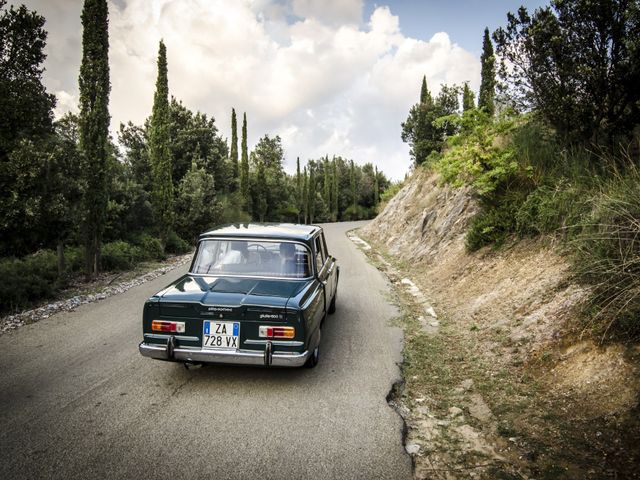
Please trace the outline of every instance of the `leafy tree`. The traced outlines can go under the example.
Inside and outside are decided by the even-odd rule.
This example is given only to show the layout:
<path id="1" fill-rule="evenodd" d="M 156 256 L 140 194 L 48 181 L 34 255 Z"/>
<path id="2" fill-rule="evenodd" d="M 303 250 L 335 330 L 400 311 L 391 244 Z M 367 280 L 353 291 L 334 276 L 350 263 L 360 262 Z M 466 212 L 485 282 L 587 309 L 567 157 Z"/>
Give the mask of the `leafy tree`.
<path id="1" fill-rule="evenodd" d="M 239 177 L 238 148 L 237 122 L 235 109 L 232 108 L 231 125 L 231 139 L 230 158 L 232 169 L 232 190 L 236 189 L 238 185 Z"/>
<path id="2" fill-rule="evenodd" d="M 269 204 L 267 194 L 266 170 L 265 159 L 252 152 L 252 162 L 255 166 L 255 176 L 252 183 L 253 211 L 261 223 L 265 220 L 269 208 Z"/>
<path id="3" fill-rule="evenodd" d="M 410 145 L 410 154 L 416 164 L 424 163 L 432 152 L 440 150 L 445 138 L 456 132 L 453 124 L 449 122 L 434 123 L 436 119 L 456 113 L 459 107 L 458 99 L 459 93 L 459 87 L 443 85 L 439 94 L 434 100 L 426 85 L 426 78 L 423 78 L 419 103 L 411 107 L 407 120 L 402 123 L 402 140 Z"/>
<path id="4" fill-rule="evenodd" d="M 172 162 L 172 181 L 175 188 L 186 173 L 190 168 L 194 151 L 198 148 L 198 155 L 201 159 L 202 165 L 206 170 L 214 176 L 218 191 L 232 191 L 230 185 L 233 179 L 232 174 L 232 166 L 226 164 L 228 149 L 226 143 L 220 136 L 214 118 L 198 111 L 194 113 L 175 98 L 171 98 L 169 106 L 170 116 L 170 147 Z"/>
<path id="5" fill-rule="evenodd" d="M 152 200 L 155 216 L 159 229 L 161 242 L 164 248 L 172 228 L 174 216 L 173 205 L 172 159 L 170 145 L 170 120 L 166 49 L 164 43 L 160 40 L 157 65 L 158 71 L 152 113 L 149 130 L 149 155 L 152 172 Z"/>
<path id="6" fill-rule="evenodd" d="M 479 108 L 484 108 L 491 117 L 494 114 L 495 108 L 494 100 L 495 94 L 495 60 L 493 46 L 489 34 L 489 29 L 485 27 L 483 39 L 483 48 L 481 56 L 481 83 L 479 92 L 478 105 Z"/>
<path id="7" fill-rule="evenodd" d="M 468 82 L 465 82 L 463 86 L 462 100 L 463 112 L 465 112 L 475 108 L 475 101 L 473 92 L 469 86 Z"/>
<path id="8" fill-rule="evenodd" d="M 79 127 L 79 146 L 84 158 L 84 170 L 86 185 L 84 200 L 85 271 L 88 276 L 94 276 L 100 269 L 100 251 L 107 210 L 109 167 L 111 148 L 109 142 L 109 130 L 110 117 L 108 109 L 110 87 L 108 55 L 109 46 L 108 33 L 108 8 L 106 0 L 85 0 L 81 17 L 83 26 L 82 47 L 83 51 L 79 79 L 80 104 Z"/>
<path id="9" fill-rule="evenodd" d="M 24 138 L 36 139 L 52 132 L 52 110 L 55 105 L 55 97 L 47 92 L 42 82 L 43 64 L 46 57 L 44 50 L 46 45 L 47 33 L 44 29 L 45 18 L 35 12 L 30 11 L 23 5 L 14 10 L 13 6 L 6 10 L 6 0 L 0 0 L 0 162 L 6 162 L 8 153 Z M 6 179 L 0 174 L 1 185 L 3 192 L 7 192 Z"/>
<path id="10" fill-rule="evenodd" d="M 352 159 L 350 162 L 350 179 L 351 197 L 352 207 L 355 209 L 357 205 L 357 201 L 358 199 L 357 195 L 356 182 L 356 176 L 354 162 Z"/>
<path id="11" fill-rule="evenodd" d="M 328 156 L 326 156 L 322 164 L 323 166 L 323 200 L 327 208 L 328 213 L 331 203 L 331 180 L 329 164 Z"/>
<path id="12" fill-rule="evenodd" d="M 374 186 L 374 209 L 375 207 L 376 211 L 379 203 L 379 176 L 377 167 L 377 165 L 375 169 Z"/>
<path id="13" fill-rule="evenodd" d="M 220 213 L 217 203 L 214 177 L 200 165 L 204 162 L 199 156 L 199 152 L 195 151 L 193 156 L 190 170 L 181 180 L 178 186 L 176 198 L 176 231 L 183 239 L 195 240 L 202 231 L 212 227 L 217 223 Z"/>
<path id="14" fill-rule="evenodd" d="M 247 128 L 246 111 L 243 115 L 242 137 L 241 144 L 241 154 L 240 177 L 240 189 L 243 200 L 248 209 L 251 202 L 249 186 L 250 179 L 249 176 L 249 162 L 247 144 Z"/>
<path id="15" fill-rule="evenodd" d="M 640 10 L 637 0 L 608 0 L 600 3 L 587 0 L 553 0 L 550 7 L 540 8 L 530 15 L 526 8 L 522 7 L 514 14 L 507 14 L 507 25 L 494 32 L 493 38 L 496 43 L 496 51 L 501 60 L 499 75 L 508 88 L 509 95 L 516 106 L 524 109 L 535 108 L 556 130 L 566 142 L 614 144 L 616 137 L 629 133 L 640 121 L 640 37 Z"/>
<path id="16" fill-rule="evenodd" d="M 315 219 L 316 205 L 316 191 L 315 166 L 315 162 L 310 161 L 308 165 L 309 169 L 309 173 L 308 188 L 307 192 L 308 196 L 308 204 L 307 208 L 308 212 L 308 223 L 313 224 Z"/>
<path id="17" fill-rule="evenodd" d="M 124 148 L 125 154 L 122 160 L 128 166 L 128 170 L 136 182 L 143 187 L 145 191 L 151 192 L 152 186 L 152 182 L 151 167 L 149 158 L 148 135 L 148 129 L 144 127 L 134 125 L 131 121 L 125 125 L 121 123 L 118 135 L 119 144 Z"/>

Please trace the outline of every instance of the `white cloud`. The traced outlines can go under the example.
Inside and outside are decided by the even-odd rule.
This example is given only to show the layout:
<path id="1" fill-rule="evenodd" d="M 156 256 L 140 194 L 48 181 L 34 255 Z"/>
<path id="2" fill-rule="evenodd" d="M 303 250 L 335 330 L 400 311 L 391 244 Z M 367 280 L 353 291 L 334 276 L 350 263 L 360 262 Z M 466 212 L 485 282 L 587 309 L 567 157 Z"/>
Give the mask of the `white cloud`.
<path id="1" fill-rule="evenodd" d="M 230 111 L 247 112 L 251 145 L 265 133 L 281 135 L 287 152 L 287 168 L 292 171 L 297 155 L 303 160 L 334 154 L 353 158 L 357 163 L 374 162 L 391 177 L 402 178 L 410 165 L 407 146 L 400 141 L 400 126 L 412 104 L 417 100 L 422 76 L 426 74 L 430 89 L 437 94 L 440 84 L 470 81 L 473 88 L 478 86 L 480 65 L 476 58 L 452 42 L 446 33 L 439 33 L 426 41 L 405 37 L 399 29 L 399 19 L 386 7 L 377 7 L 369 19 L 362 19 L 362 0 L 293 0 L 289 3 L 272 0 L 225 1 L 221 0 L 126 0 L 110 5 L 110 60 L 112 89 L 110 106 L 114 130 L 120 122 L 141 123 L 150 113 L 155 82 L 158 41 L 163 38 L 167 46 L 170 92 L 190 107 L 214 115 L 223 135 L 230 136 Z M 45 78 L 50 89 L 65 92 L 59 99 L 59 114 L 77 95 L 77 74 L 80 58 L 80 30 L 68 28 L 79 23 L 80 2 L 33 0 L 49 21 L 49 56 Z"/>

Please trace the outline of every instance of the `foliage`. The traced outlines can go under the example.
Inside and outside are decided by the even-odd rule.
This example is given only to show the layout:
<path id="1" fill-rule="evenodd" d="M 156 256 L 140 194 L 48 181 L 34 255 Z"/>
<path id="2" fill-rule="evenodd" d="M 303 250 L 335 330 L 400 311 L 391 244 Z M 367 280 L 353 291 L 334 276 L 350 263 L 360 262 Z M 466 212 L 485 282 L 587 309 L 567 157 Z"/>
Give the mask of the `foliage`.
<path id="1" fill-rule="evenodd" d="M 516 14 L 509 13 L 506 27 L 498 29 L 493 36 L 501 63 L 500 76 L 508 88 L 513 102 L 520 108 L 537 110 L 556 130 L 563 141 L 614 145 L 618 137 L 630 133 L 640 120 L 640 91 L 637 87 L 640 83 L 640 11 L 637 0 L 608 0 L 604 2 L 595 2 L 588 0 L 553 0 L 550 7 L 539 8 L 532 15 L 522 6 Z"/>
<path id="2" fill-rule="evenodd" d="M 109 129 L 110 117 L 108 109 L 110 87 L 108 53 L 109 48 L 108 31 L 108 8 L 106 0 L 85 0 L 81 18 L 83 27 L 82 46 L 83 51 L 79 79 L 80 104 L 79 127 L 79 146 L 83 156 L 83 171 L 85 176 L 86 188 L 84 195 L 84 232 L 86 271 L 87 276 L 95 275 L 100 270 L 100 250 L 107 212 L 109 167 L 111 148 L 109 141 Z"/>
<path id="3" fill-rule="evenodd" d="M 485 27 L 483 39 L 483 47 L 481 57 L 481 82 L 478 100 L 478 108 L 484 109 L 489 116 L 493 115 L 495 111 L 494 96 L 495 98 L 495 60 L 493 46 L 489 34 L 489 29 Z"/>
<path id="4" fill-rule="evenodd" d="M 239 171 L 238 148 L 237 121 L 235 109 L 232 108 L 231 127 L 231 138 L 230 159 L 232 170 L 232 180 L 233 186 L 232 190 L 235 190 L 238 186 L 237 184 L 239 180 Z"/>
<path id="5" fill-rule="evenodd" d="M 180 238 L 174 231 L 170 231 L 168 236 L 166 244 L 164 249 L 166 253 L 177 254 L 183 254 L 188 252 L 192 250 L 191 244 Z"/>
<path id="6" fill-rule="evenodd" d="M 194 157 L 191 168 L 182 179 L 178 187 L 175 207 L 176 213 L 176 222 L 175 227 L 176 231 L 183 239 L 195 240 L 199 234 L 215 225 L 219 217 L 214 178 L 203 167 L 199 166 L 201 159 Z"/>
<path id="7" fill-rule="evenodd" d="M 402 140 L 410 145 L 410 154 L 416 165 L 424 163 L 432 152 L 439 151 L 446 137 L 454 134 L 456 130 L 455 124 L 444 122 L 436 124 L 434 120 L 456 113 L 459 107 L 458 97 L 459 93 L 459 87 L 442 85 L 440 93 L 434 101 L 426 85 L 426 77 L 423 77 L 420 100 L 418 104 L 412 106 L 406 121 L 401 124 L 402 130 L 401 136 Z"/>
<path id="8" fill-rule="evenodd" d="M 590 211 L 580 224 L 581 230 L 572 240 L 574 269 L 580 278 L 593 286 L 593 294 L 590 300 L 592 309 L 592 325 L 603 337 L 618 336 L 640 339 L 640 245 L 640 171 L 637 164 L 628 164 L 625 171 L 618 171 L 609 179 L 602 181 L 589 203 Z"/>
<path id="9" fill-rule="evenodd" d="M 528 176 L 529 172 L 519 164 L 515 156 L 513 147 L 508 143 L 506 136 L 517 125 L 516 118 L 509 115 L 503 115 L 494 123 L 484 110 L 473 109 L 466 112 L 461 116 L 453 116 L 446 118 L 446 122 L 457 123 L 461 128 L 461 133 L 450 139 L 436 167 L 445 181 L 459 187 L 468 184 L 473 185 L 480 195 L 487 195 L 522 177 Z"/>
<path id="10" fill-rule="evenodd" d="M 244 204 L 247 209 L 250 204 L 249 187 L 250 180 L 249 177 L 249 163 L 247 141 L 247 126 L 246 111 L 243 115 L 242 135 L 241 144 L 241 153 L 240 176 L 239 182 L 240 184 L 240 190 Z"/>
<path id="11" fill-rule="evenodd" d="M 57 291 L 59 286 L 57 282 L 58 276 L 56 255 L 53 251 L 44 250 L 21 258 L 4 258 L 0 260 L 0 275 L 3 279 L 0 289 L 0 312 L 12 311 L 27 306 L 43 298 L 50 298 Z"/>
<path id="12" fill-rule="evenodd" d="M 463 112 L 465 112 L 475 108 L 475 103 L 474 94 L 470 87 L 468 82 L 465 82 L 463 86 L 462 97 L 462 104 Z"/>
<path id="13" fill-rule="evenodd" d="M 106 243 L 103 246 L 101 254 L 103 267 L 107 270 L 117 271 L 120 270 L 127 270 L 133 268 L 135 264 L 144 259 L 144 254 L 141 248 L 124 241 L 119 240 L 114 242 Z"/>
<path id="14" fill-rule="evenodd" d="M 166 50 L 164 43 L 160 40 L 157 64 L 158 71 L 152 113 L 149 130 L 149 155 L 152 177 L 152 202 L 154 209 L 155 219 L 158 225 L 162 243 L 165 244 L 169 233 L 172 229 L 174 220 L 173 203 L 172 160 L 170 145 L 170 114 L 169 107 Z"/>

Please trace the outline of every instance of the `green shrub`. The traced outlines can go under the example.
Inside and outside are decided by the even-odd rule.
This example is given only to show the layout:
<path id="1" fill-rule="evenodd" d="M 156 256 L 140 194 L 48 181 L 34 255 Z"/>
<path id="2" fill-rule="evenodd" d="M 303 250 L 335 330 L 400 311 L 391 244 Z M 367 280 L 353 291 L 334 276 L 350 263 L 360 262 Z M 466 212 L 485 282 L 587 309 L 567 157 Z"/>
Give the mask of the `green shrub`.
<path id="1" fill-rule="evenodd" d="M 144 254 L 141 248 L 124 241 L 116 241 L 107 243 L 102 246 L 101 255 L 102 266 L 103 270 L 111 271 L 126 270 L 133 268 L 135 264 L 145 258 Z"/>
<path id="2" fill-rule="evenodd" d="M 636 338 L 640 337 L 640 172 L 636 166 L 630 166 L 627 171 L 602 184 L 599 192 L 592 200 L 592 211 L 588 218 L 582 222 L 582 230 L 572 242 L 574 268 L 579 278 L 593 286 L 590 302 L 593 324 L 596 330 L 604 336 L 608 334 Z"/>
<path id="3" fill-rule="evenodd" d="M 572 233 L 575 229 L 585 208 L 584 195 L 583 189 L 573 185 L 566 179 L 561 179 L 555 186 L 542 185 L 530 193 L 516 211 L 516 232 L 521 236 L 542 234 L 562 231 L 566 234 Z"/>
<path id="4" fill-rule="evenodd" d="M 188 252 L 192 250 L 192 246 L 187 242 L 181 238 L 174 232 L 172 231 L 168 236 L 166 245 L 164 250 L 168 253 L 177 254 L 183 254 Z"/>
<path id="5" fill-rule="evenodd" d="M 141 260 L 161 260 L 166 257 L 161 243 L 159 239 L 145 233 L 136 237 L 134 243 L 141 249 Z"/>
<path id="6" fill-rule="evenodd" d="M 491 245 L 498 247 L 502 245 L 509 236 L 513 234 L 516 225 L 515 214 L 518 205 L 512 201 L 506 201 L 496 206 L 490 205 L 484 205 L 478 213 L 473 217 L 471 221 L 465 237 L 466 246 L 469 251 L 475 251 L 484 246 Z"/>
<path id="7" fill-rule="evenodd" d="M 73 273 L 82 272 L 85 266 L 84 249 L 78 246 L 70 246 L 65 248 L 65 255 L 66 273 Z"/>
<path id="8" fill-rule="evenodd" d="M 3 280 L 0 285 L 0 311 L 5 312 L 25 307 L 39 300 L 52 297 L 58 291 L 57 274 L 57 258 L 55 252 L 44 250 L 20 259 L 14 258 L 7 258 L 0 260 L 0 276 Z"/>

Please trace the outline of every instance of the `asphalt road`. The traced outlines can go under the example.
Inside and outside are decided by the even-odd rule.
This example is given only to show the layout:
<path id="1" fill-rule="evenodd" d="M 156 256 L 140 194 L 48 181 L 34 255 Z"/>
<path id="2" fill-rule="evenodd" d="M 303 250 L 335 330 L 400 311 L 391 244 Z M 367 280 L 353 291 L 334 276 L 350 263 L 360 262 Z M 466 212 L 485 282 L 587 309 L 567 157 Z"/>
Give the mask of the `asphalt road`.
<path id="1" fill-rule="evenodd" d="M 143 358 L 136 349 L 141 337 L 141 313 L 144 300 L 186 271 L 185 267 L 121 294 L 39 322 L 0 337 L 0 479 L 41 478 L 154 478 L 275 479 L 322 478 L 402 479 L 411 477 L 411 463 L 401 444 L 401 420 L 384 399 L 399 372 L 397 365 L 401 358 L 401 332 L 387 322 L 396 312 L 385 300 L 386 282 L 347 238 L 344 232 L 361 224 L 343 223 L 325 225 L 330 252 L 339 259 L 341 270 L 337 311 L 324 325 L 320 364 L 314 369 L 289 370 L 218 366 L 209 366 L 187 371 L 181 365 Z"/>

